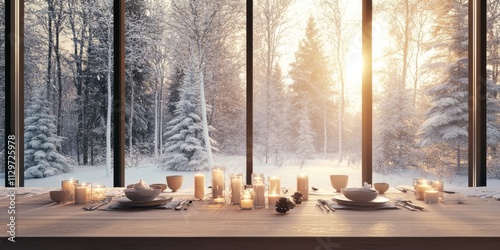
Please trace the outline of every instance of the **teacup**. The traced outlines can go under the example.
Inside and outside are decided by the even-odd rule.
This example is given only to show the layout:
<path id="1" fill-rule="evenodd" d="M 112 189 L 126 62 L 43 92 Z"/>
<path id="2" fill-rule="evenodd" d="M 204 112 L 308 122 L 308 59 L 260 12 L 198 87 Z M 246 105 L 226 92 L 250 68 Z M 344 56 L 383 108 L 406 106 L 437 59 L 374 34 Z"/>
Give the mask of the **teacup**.
<path id="1" fill-rule="evenodd" d="M 373 186 L 379 193 L 380 194 L 384 194 L 389 188 L 389 184 L 387 183 L 374 183 Z"/>
<path id="2" fill-rule="evenodd" d="M 334 189 L 336 189 L 336 192 L 339 193 L 341 192 L 341 189 L 346 187 L 347 185 L 348 179 L 348 175 L 330 175 L 331 184 Z"/>
<path id="3" fill-rule="evenodd" d="M 166 179 L 168 188 L 172 190 L 172 192 L 176 192 L 182 185 L 183 181 L 183 176 L 181 175 L 173 175 L 171 176 L 167 176 Z"/>

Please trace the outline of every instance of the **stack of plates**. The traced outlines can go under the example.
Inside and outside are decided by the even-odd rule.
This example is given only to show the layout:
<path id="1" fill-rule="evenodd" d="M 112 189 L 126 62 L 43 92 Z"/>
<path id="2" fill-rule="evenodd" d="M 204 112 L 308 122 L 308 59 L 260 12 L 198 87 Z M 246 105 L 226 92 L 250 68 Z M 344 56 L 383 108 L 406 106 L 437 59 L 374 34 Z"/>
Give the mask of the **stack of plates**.
<path id="1" fill-rule="evenodd" d="M 333 198 L 333 201 L 337 202 L 339 205 L 348 206 L 354 206 L 371 207 L 382 206 L 386 203 L 390 200 L 384 197 L 378 197 L 373 200 L 368 202 L 364 202 L 354 201 L 347 198 L 343 195 L 338 195 Z"/>
<path id="2" fill-rule="evenodd" d="M 153 207 L 160 206 L 164 205 L 171 200 L 172 200 L 172 197 L 157 196 L 154 200 L 146 202 L 135 202 L 125 197 L 123 197 L 117 200 L 117 202 L 124 206 L 131 207 Z"/>

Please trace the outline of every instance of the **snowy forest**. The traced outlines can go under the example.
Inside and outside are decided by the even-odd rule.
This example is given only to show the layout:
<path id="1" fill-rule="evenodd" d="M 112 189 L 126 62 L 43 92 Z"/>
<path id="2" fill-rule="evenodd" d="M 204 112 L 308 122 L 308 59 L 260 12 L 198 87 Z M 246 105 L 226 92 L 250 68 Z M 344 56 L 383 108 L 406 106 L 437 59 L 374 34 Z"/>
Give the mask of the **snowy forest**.
<path id="1" fill-rule="evenodd" d="M 224 163 L 224 156 L 244 156 L 246 151 L 246 54 L 245 41 L 246 3 L 242 0 L 126 0 L 125 21 L 126 131 L 126 167 L 135 167 L 145 159 L 151 159 L 162 169 L 185 171 L 209 170 L 211 166 Z M 254 160 L 276 167 L 295 165 L 305 168 L 312 159 L 323 158 L 359 167 L 361 157 L 361 2 L 345 0 L 254 0 L 253 32 L 254 72 L 253 78 L 254 148 Z M 418 168 L 442 176 L 467 173 L 468 101 L 468 3 L 464 0 L 431 1 L 415 0 L 373 1 L 373 167 L 376 172 L 384 174 Z M 112 168 L 112 153 L 113 19 L 112 0 L 25 0 L 25 178 L 40 178 L 76 171 L 79 167 L 105 165 L 109 176 Z M 488 178 L 500 178 L 500 94 L 500 0 L 490 0 L 488 4 L 487 28 L 488 96 Z M 0 108 L 4 109 L 4 55 L 0 52 Z M 4 28 L 4 4 L 0 4 L 0 30 Z M 0 157 L 4 157 L 4 136 L 1 136 Z M 4 36 L 0 36 L 0 49 L 4 48 Z M 299 4 L 310 4 L 308 11 Z"/>

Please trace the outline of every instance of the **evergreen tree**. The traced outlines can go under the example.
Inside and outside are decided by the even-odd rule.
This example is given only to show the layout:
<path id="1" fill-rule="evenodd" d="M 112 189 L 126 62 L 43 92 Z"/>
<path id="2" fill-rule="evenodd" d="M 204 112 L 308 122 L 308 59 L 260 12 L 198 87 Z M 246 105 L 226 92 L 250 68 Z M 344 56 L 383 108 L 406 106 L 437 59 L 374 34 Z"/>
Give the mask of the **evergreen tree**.
<path id="1" fill-rule="evenodd" d="M 285 91 L 284 81 L 281 70 L 281 69 L 277 63 L 274 67 L 269 94 L 269 123 L 270 126 L 269 131 L 269 151 L 272 163 L 277 166 L 282 166 L 286 157 L 286 152 L 291 152 L 292 136 L 290 132 L 290 123 L 291 103 Z"/>
<path id="2" fill-rule="evenodd" d="M 311 16 L 308 20 L 306 30 L 305 38 L 300 42 L 299 47 L 295 55 L 295 60 L 291 65 L 291 69 L 289 73 L 293 81 L 291 88 L 295 94 L 294 103 L 297 110 L 301 109 L 301 100 L 305 99 L 309 105 L 310 114 L 311 125 L 315 135 L 314 140 L 316 143 L 315 148 L 318 150 L 323 148 L 326 144 L 326 132 L 325 121 L 332 122 L 333 119 L 326 117 L 328 104 L 330 103 L 329 99 L 331 92 L 331 82 L 329 70 L 327 69 L 328 62 L 322 50 L 319 33 L 314 18 Z M 297 136 L 301 132 L 296 132 Z"/>
<path id="3" fill-rule="evenodd" d="M 454 0 L 441 5 L 434 10 L 438 18 L 436 21 L 437 25 L 434 28 L 435 47 L 440 51 L 434 59 L 441 64 L 431 66 L 436 66 L 440 65 L 443 67 L 434 67 L 436 74 L 443 73 L 439 81 L 428 89 L 427 93 L 431 99 L 432 107 L 425 113 L 426 121 L 422 124 L 419 132 L 421 136 L 421 145 L 425 147 L 427 146 L 450 147 L 454 149 L 456 153 L 455 158 L 457 172 L 461 172 L 461 163 L 464 157 L 461 155 L 463 150 L 467 148 L 468 128 L 468 59 L 467 54 L 468 50 L 467 13 L 467 2 L 462 0 Z M 433 156 L 442 159 L 447 159 L 447 154 Z M 452 161 L 448 161 L 447 164 L 452 164 Z M 448 41 L 444 44 L 442 41 Z"/>
<path id="4" fill-rule="evenodd" d="M 387 86 L 381 96 L 381 100 L 378 104 L 376 110 L 374 132 L 374 170 L 380 173 L 388 174 L 395 170 L 401 170 L 416 164 L 415 162 L 417 157 L 416 142 L 417 117 L 414 108 L 411 89 L 391 86 Z"/>
<path id="5" fill-rule="evenodd" d="M 164 146 L 166 157 L 162 168 L 166 169 L 186 171 L 199 171 L 209 169 L 208 155 L 205 149 L 204 142 L 202 122 L 200 115 L 201 106 L 199 95 L 199 74 L 193 63 L 186 73 L 180 91 L 180 99 L 176 104 L 176 109 L 174 118 L 168 122 L 166 135 L 167 141 Z"/>
<path id="6" fill-rule="evenodd" d="M 307 102 L 305 102 L 301 111 L 300 115 L 298 135 L 296 145 L 296 154 L 298 158 L 298 162 L 301 169 L 305 165 L 307 161 L 313 158 L 314 152 L 314 134 L 312 130 L 312 124 L 309 118 L 310 117 L 310 113 Z"/>
<path id="7" fill-rule="evenodd" d="M 176 109 L 176 105 L 180 98 L 180 87 L 181 87 L 184 76 L 184 72 L 183 71 L 180 67 L 176 67 L 174 74 L 171 77 L 170 84 L 168 90 L 168 101 L 167 105 L 170 116 L 174 116 L 175 111 Z"/>
<path id="8" fill-rule="evenodd" d="M 26 109 L 25 128 L 25 178 L 41 178 L 71 172 L 72 168 L 67 163 L 67 159 L 58 153 L 56 149 L 61 145 L 62 138 L 56 135 L 56 117 L 49 114 L 49 103 L 45 101 L 41 98 L 38 92 Z"/>

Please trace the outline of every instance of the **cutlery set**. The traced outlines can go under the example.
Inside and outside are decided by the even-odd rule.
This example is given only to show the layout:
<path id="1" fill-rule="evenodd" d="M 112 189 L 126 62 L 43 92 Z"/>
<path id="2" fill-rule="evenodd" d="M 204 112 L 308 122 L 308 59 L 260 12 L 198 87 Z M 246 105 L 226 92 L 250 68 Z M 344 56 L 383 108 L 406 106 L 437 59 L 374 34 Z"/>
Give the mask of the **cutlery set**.
<path id="1" fill-rule="evenodd" d="M 182 210 L 182 209 L 186 204 L 187 206 L 183 209 L 186 210 L 187 210 L 190 205 L 192 204 L 192 200 L 186 199 L 182 199 L 175 207 L 174 209 L 177 210 Z"/>
<path id="2" fill-rule="evenodd" d="M 317 199 L 317 206 L 318 206 L 323 210 L 327 212 L 333 212 L 335 211 L 335 207 L 334 209 L 326 200 L 321 199 Z"/>
<path id="3" fill-rule="evenodd" d="M 111 201 L 112 197 L 107 197 L 95 203 L 93 203 L 83 208 L 86 211 L 91 211 L 95 210 L 100 207 L 107 204 Z"/>
<path id="4" fill-rule="evenodd" d="M 396 205 L 400 206 L 407 209 L 411 211 L 415 211 L 419 210 L 420 211 L 424 211 L 424 208 L 420 206 L 416 205 L 410 200 L 406 200 L 398 198 L 394 199 Z"/>

